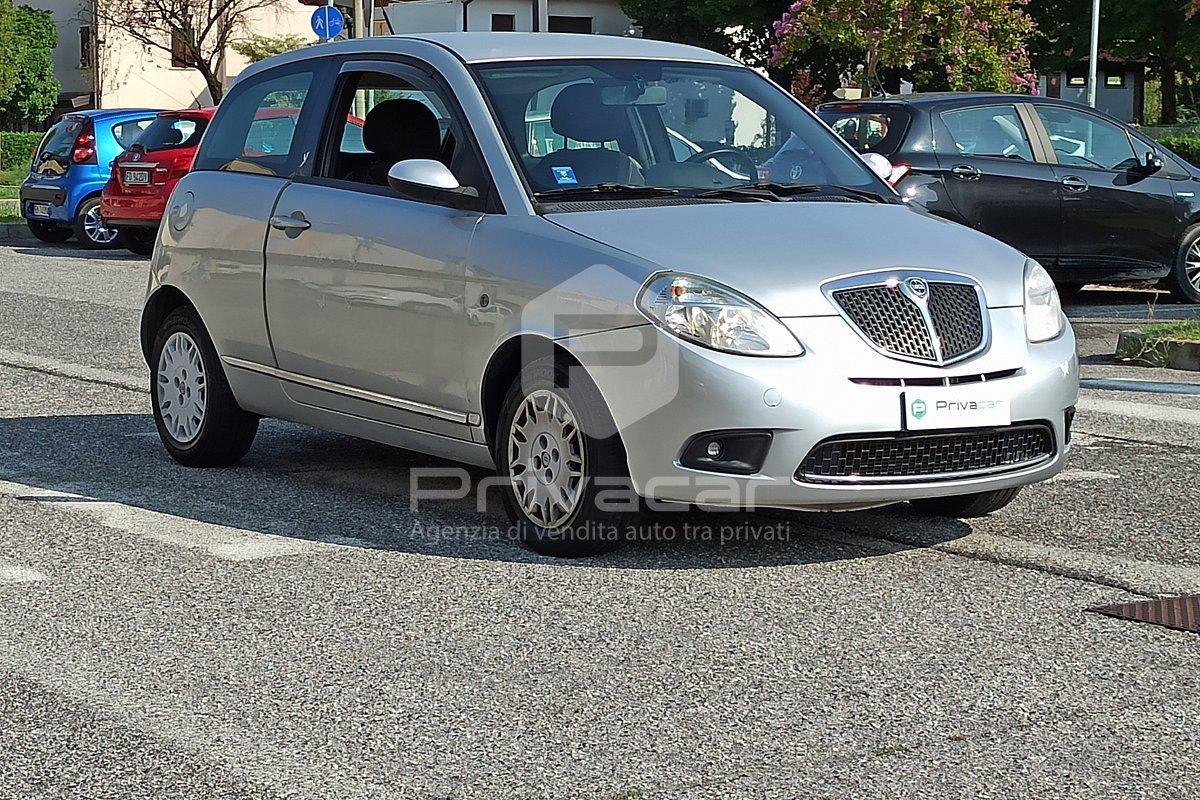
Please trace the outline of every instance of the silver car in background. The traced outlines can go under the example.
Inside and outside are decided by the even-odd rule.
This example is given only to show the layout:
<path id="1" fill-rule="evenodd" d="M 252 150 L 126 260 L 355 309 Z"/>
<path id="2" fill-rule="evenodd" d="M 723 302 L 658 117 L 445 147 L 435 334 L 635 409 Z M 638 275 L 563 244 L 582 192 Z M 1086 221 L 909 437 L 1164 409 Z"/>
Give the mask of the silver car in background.
<path id="1" fill-rule="evenodd" d="M 620 542 L 646 500 L 718 508 L 858 509 L 906 501 L 933 513 L 970 517 L 1002 508 L 1024 486 L 1064 469 L 1079 381 L 1074 339 L 1045 270 L 1015 250 L 963 227 L 914 212 L 833 133 L 778 86 L 724 56 L 686 46 L 612 37 L 505 33 L 386 37 L 305 48 L 248 69 L 221 104 L 189 173 L 174 191 L 153 257 L 141 332 L 161 440 L 175 459 L 192 466 L 231 465 L 249 450 L 261 416 L 287 419 L 497 470 L 496 489 L 523 540 L 542 553 L 581 556 Z"/>

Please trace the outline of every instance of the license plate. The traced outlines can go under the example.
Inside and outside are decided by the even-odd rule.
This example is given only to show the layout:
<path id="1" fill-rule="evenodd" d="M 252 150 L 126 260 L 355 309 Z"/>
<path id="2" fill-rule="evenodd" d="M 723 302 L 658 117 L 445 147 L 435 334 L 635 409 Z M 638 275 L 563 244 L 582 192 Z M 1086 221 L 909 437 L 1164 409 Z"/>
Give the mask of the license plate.
<path id="1" fill-rule="evenodd" d="M 29 207 L 29 212 L 31 216 L 40 217 L 50 217 L 50 204 L 46 203 L 31 203 Z"/>
<path id="2" fill-rule="evenodd" d="M 904 417 L 906 430 L 924 430 L 1006 426 L 1011 424 L 1011 408 L 1008 398 L 993 388 L 985 386 L 980 387 L 946 388 L 934 387 L 924 390 L 908 390 L 902 396 L 904 407 Z"/>
<path id="3" fill-rule="evenodd" d="M 124 170 L 124 182 L 128 185 L 148 185 L 151 181 L 151 173 L 147 170 Z"/>

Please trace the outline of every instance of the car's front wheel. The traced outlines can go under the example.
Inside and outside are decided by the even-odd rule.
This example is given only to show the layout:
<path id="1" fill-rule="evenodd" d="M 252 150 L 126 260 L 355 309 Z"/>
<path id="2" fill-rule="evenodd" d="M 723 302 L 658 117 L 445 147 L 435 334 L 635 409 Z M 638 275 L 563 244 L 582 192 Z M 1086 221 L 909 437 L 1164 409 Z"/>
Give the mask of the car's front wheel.
<path id="1" fill-rule="evenodd" d="M 101 201 L 99 197 L 94 197 L 86 200 L 79 206 L 74 225 L 74 232 L 77 239 L 83 246 L 92 249 L 113 249 L 117 244 L 118 231 L 105 225 L 100 214 Z"/>
<path id="2" fill-rule="evenodd" d="M 1160 283 L 1164 288 L 1168 289 L 1175 298 L 1183 302 L 1200 303 L 1200 224 L 1188 229 L 1182 238 L 1174 270 Z"/>
<path id="3" fill-rule="evenodd" d="M 1003 508 L 1010 504 L 1020 492 L 1020 487 L 962 495 L 914 500 L 909 503 L 917 509 L 925 513 L 941 516 L 959 518 L 981 517 Z"/>
<path id="4" fill-rule="evenodd" d="M 64 242 L 70 238 L 73 232 L 70 227 L 34 220 L 26 220 L 28 228 L 35 238 L 45 243 L 59 243 Z"/>
<path id="5" fill-rule="evenodd" d="M 214 347 L 195 310 L 189 307 L 182 307 L 169 313 L 160 327 L 153 346 L 151 392 L 154 417 L 160 437 L 169 454 L 181 464 L 194 467 L 226 466 L 236 462 L 249 450 L 257 431 L 259 418 L 239 407 L 231 391 Z"/>
<path id="6" fill-rule="evenodd" d="M 559 359 L 547 357 L 526 365 L 509 389 L 498 422 L 494 451 L 505 508 L 523 542 L 536 552 L 557 557 L 580 557 L 598 554 L 616 547 L 625 537 L 627 526 L 638 505 L 628 480 L 624 449 L 600 392 L 580 368 L 571 369 Z"/>
<path id="7" fill-rule="evenodd" d="M 152 228 L 123 228 L 119 230 L 118 239 L 121 246 L 135 254 L 143 256 L 148 256 L 152 254 L 155 241 L 157 237 L 157 231 Z"/>

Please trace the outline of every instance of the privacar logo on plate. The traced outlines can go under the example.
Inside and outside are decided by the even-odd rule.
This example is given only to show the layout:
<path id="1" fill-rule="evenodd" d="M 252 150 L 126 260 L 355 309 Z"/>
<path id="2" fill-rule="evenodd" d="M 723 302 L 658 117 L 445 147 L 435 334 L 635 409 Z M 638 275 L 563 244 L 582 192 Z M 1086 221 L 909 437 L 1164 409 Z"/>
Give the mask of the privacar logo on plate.
<path id="1" fill-rule="evenodd" d="M 927 414 L 927 407 L 924 401 L 920 399 L 914 399 L 911 404 L 911 411 L 915 419 L 921 419 Z"/>

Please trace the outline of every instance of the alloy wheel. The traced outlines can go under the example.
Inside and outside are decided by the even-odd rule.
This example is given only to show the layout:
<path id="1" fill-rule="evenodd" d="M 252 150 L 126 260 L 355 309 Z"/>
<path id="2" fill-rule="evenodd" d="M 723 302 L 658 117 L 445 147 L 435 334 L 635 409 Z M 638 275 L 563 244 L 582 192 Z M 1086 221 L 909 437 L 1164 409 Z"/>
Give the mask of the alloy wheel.
<path id="1" fill-rule="evenodd" d="M 118 233 L 116 229 L 105 226 L 101 217 L 99 204 L 95 204 L 84 213 L 83 222 L 83 229 L 89 240 L 97 244 L 104 245 L 111 244 L 117 237 Z"/>
<path id="2" fill-rule="evenodd" d="M 207 377 L 199 348 L 191 336 L 178 330 L 167 339 L 160 355 L 156 379 L 157 394 L 161 418 L 171 437 L 181 444 L 186 444 L 196 438 L 203 423 L 207 404 Z"/>
<path id="3" fill-rule="evenodd" d="M 514 416 L 510 427 L 508 462 L 510 478 L 517 499 L 523 511 L 530 520 L 543 528 L 552 529 L 564 523 L 573 515 L 583 495 L 585 468 L 583 435 L 570 408 L 560 396 L 550 390 L 537 390 L 527 396 Z"/>
<path id="4" fill-rule="evenodd" d="M 1197 239 L 1189 248 L 1185 257 L 1186 278 L 1193 288 L 1200 292 L 1200 239 Z"/>

